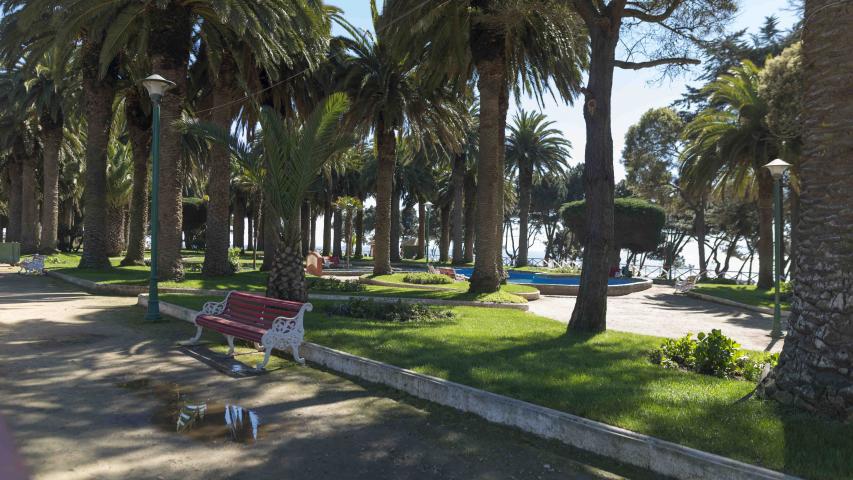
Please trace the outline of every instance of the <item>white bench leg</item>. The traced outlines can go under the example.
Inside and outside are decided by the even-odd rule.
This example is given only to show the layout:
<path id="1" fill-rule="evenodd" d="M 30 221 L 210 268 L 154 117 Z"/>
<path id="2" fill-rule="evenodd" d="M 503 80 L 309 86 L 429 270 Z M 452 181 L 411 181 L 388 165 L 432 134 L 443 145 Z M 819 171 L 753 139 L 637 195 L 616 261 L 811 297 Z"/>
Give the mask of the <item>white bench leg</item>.
<path id="1" fill-rule="evenodd" d="M 229 335 L 225 335 L 225 337 L 229 346 L 229 351 L 225 354 L 230 357 L 234 356 L 234 352 L 235 348 L 234 343 L 234 337 Z"/>
<path id="2" fill-rule="evenodd" d="M 203 331 L 202 327 L 198 326 L 197 325 L 197 330 L 196 335 L 192 338 L 186 341 L 182 341 L 177 343 L 180 345 L 185 346 L 197 345 L 203 333 Z"/>
<path id="3" fill-rule="evenodd" d="M 303 365 L 305 364 L 305 359 L 299 356 L 299 349 L 301 341 L 297 340 L 293 340 L 290 344 L 293 356 L 295 361 Z"/>
<path id="4" fill-rule="evenodd" d="M 256 365 L 256 369 L 260 370 L 264 370 L 269 361 L 271 354 L 272 350 L 272 346 L 267 346 L 265 349 L 265 353 L 264 358 L 262 362 Z"/>

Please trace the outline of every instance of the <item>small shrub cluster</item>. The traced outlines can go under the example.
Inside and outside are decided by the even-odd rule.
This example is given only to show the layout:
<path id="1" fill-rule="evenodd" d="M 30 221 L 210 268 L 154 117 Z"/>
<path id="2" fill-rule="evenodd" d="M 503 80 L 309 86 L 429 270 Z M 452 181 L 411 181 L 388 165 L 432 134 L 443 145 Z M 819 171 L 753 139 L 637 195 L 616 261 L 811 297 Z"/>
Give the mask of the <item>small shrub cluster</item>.
<path id="1" fill-rule="evenodd" d="M 777 354 L 771 355 L 763 360 L 757 360 L 747 355 L 737 355 L 740 351 L 740 345 L 732 339 L 722 334 L 720 330 L 716 329 L 707 334 L 700 332 L 695 340 L 690 334 L 678 339 L 668 339 L 657 349 L 650 353 L 650 361 L 666 368 L 678 368 L 723 378 L 744 378 L 751 381 L 757 381 L 767 365 L 774 366 L 779 358 Z"/>
<path id="2" fill-rule="evenodd" d="M 241 257 L 241 248 L 230 248 L 228 251 L 228 260 L 230 268 L 233 273 L 238 273 L 241 269 L 241 265 L 240 261 Z"/>
<path id="3" fill-rule="evenodd" d="M 330 315 L 337 315 L 350 317 L 393 322 L 423 322 L 454 319 L 455 315 L 452 311 L 445 309 L 433 308 L 423 304 L 413 303 L 404 303 L 400 301 L 393 303 L 377 302 L 371 299 L 351 298 L 347 302 L 326 307 L 326 313 Z"/>
<path id="4" fill-rule="evenodd" d="M 313 277 L 309 277 L 306 279 L 308 290 L 316 290 L 351 293 L 354 292 L 362 292 L 366 290 L 366 286 L 356 281 L 343 281 L 333 278 Z"/>
<path id="5" fill-rule="evenodd" d="M 575 275 L 581 275 L 581 269 L 574 266 L 567 265 L 565 266 L 559 266 L 552 268 L 547 269 L 544 273 L 555 273 Z"/>
<path id="6" fill-rule="evenodd" d="M 453 279 L 446 275 L 427 273 L 410 273 L 403 276 L 403 281 L 406 283 L 431 285 L 448 284 L 453 284 Z"/>

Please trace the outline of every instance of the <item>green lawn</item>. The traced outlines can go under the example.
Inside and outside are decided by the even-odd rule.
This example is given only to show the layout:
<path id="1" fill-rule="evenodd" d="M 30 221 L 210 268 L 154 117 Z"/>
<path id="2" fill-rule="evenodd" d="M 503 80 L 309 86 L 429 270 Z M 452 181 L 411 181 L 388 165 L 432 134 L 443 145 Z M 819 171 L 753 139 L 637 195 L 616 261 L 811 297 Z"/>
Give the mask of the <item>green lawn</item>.
<path id="1" fill-rule="evenodd" d="M 759 289 L 753 285 L 738 285 L 712 284 L 700 283 L 694 290 L 695 292 L 718 297 L 750 305 L 770 308 L 774 308 L 774 289 L 767 290 Z M 781 309 L 786 310 L 790 308 L 789 302 L 783 300 Z"/>
<path id="2" fill-rule="evenodd" d="M 307 339 L 326 346 L 502 394 L 759 465 L 810 478 L 853 478 L 853 424 L 844 425 L 787 409 L 776 404 L 752 399 L 739 401 L 753 389 L 752 383 L 659 368 L 647 361 L 647 352 L 661 343 L 659 338 L 615 332 L 579 338 L 566 338 L 564 324 L 524 312 L 466 307 L 452 308 L 460 316 L 454 321 L 420 324 L 397 324 L 327 316 L 323 311 L 324 302 L 313 302 L 318 308 L 306 318 Z M 163 295 L 162 300 L 198 309 L 209 298 Z"/>
<path id="3" fill-rule="evenodd" d="M 533 293 L 537 291 L 534 287 L 524 285 L 512 284 L 508 284 L 502 285 L 500 291 L 492 294 L 467 294 L 470 284 L 468 281 L 459 281 L 449 284 L 427 285 L 427 286 L 449 290 L 454 290 L 458 293 L 451 293 L 452 298 L 480 301 L 498 301 L 502 303 L 524 303 L 527 301 L 513 294 L 520 293 Z M 399 284 L 404 289 L 407 284 L 404 280 L 406 273 L 398 273 L 389 275 L 371 276 L 370 278 L 380 281 Z M 420 291 L 433 293 L 424 289 Z M 436 293 L 444 293 L 437 290 Z"/>

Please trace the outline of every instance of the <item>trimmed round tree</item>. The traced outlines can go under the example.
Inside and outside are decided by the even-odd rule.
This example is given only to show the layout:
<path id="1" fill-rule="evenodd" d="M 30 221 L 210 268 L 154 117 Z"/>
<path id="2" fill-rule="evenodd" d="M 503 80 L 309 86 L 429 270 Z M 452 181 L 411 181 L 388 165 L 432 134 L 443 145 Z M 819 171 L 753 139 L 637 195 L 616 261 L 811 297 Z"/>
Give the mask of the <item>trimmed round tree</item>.
<path id="1" fill-rule="evenodd" d="M 614 248 L 611 254 L 614 261 L 610 264 L 618 264 L 621 249 L 628 249 L 635 253 L 650 252 L 656 250 L 662 241 L 662 230 L 666 221 L 665 211 L 660 207 L 641 199 L 633 198 L 616 198 L 614 205 Z M 586 238 L 588 233 L 586 229 L 586 200 L 580 200 L 564 204 L 561 209 L 561 216 L 566 227 L 581 238 Z"/>

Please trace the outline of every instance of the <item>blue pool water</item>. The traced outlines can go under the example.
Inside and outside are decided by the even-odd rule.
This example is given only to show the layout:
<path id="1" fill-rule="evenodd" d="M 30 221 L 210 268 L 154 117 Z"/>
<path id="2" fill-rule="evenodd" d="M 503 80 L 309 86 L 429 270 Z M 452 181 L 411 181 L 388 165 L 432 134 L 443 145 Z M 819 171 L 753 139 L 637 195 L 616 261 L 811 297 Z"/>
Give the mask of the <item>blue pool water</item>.
<path id="1" fill-rule="evenodd" d="M 554 275 L 538 272 L 530 272 L 509 270 L 509 274 L 508 283 L 538 284 L 565 285 L 579 285 L 580 280 L 580 276 L 566 276 Z M 641 279 L 631 278 L 609 278 L 608 285 L 620 285 L 638 282 Z M 456 272 L 470 277 L 473 270 L 472 268 L 455 268 Z"/>

